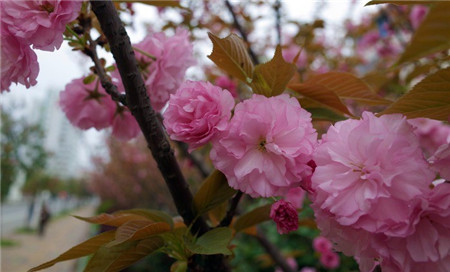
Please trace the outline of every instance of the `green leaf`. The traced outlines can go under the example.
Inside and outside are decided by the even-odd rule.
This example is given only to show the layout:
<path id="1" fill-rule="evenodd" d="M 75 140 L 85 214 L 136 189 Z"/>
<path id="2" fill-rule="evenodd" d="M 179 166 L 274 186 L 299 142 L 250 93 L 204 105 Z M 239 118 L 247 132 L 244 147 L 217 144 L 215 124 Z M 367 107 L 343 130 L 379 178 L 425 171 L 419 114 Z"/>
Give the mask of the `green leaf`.
<path id="1" fill-rule="evenodd" d="M 113 231 L 104 232 L 96 236 L 91 238 L 80 244 L 68 250 L 56 258 L 52 260 L 35 267 L 28 271 L 31 272 L 41 270 L 50 267 L 59 262 L 78 258 L 86 256 L 91 254 L 97 251 L 100 247 L 114 239 L 115 234 L 115 230 L 111 230 Z"/>
<path id="2" fill-rule="evenodd" d="M 215 170 L 204 182 L 194 197 L 194 203 L 197 214 L 201 215 L 221 204 L 231 198 L 237 191 L 229 186 L 226 178 L 224 174 L 217 170 Z"/>
<path id="3" fill-rule="evenodd" d="M 329 72 L 314 76 L 305 81 L 304 83 L 309 84 L 317 84 L 325 87 L 329 90 L 334 92 L 339 98 L 344 99 L 350 99 L 366 105 L 382 105 L 391 104 L 392 102 L 381 97 L 375 94 L 370 87 L 364 80 L 360 79 L 353 75 L 349 73 L 339 72 Z"/>
<path id="4" fill-rule="evenodd" d="M 301 83 L 297 84 L 292 84 L 287 87 L 300 94 L 307 99 L 311 100 L 319 105 L 330 109 L 339 113 L 347 114 L 351 116 L 351 114 L 347 108 L 336 94 L 336 93 L 324 86 L 314 83 L 310 84 L 306 83 Z"/>
<path id="5" fill-rule="evenodd" d="M 168 223 L 172 228 L 173 226 L 173 220 L 171 216 L 161 211 L 148 209 L 130 209 L 128 210 L 124 210 L 115 212 L 114 215 L 132 214 L 142 216 L 154 222 L 164 222 Z"/>
<path id="6" fill-rule="evenodd" d="M 406 5 L 427 4 L 431 4 L 436 2 L 440 0 L 424 0 L 426 1 L 416 0 L 411 1 L 409 0 L 373 0 L 369 2 L 364 6 L 366 6 L 380 4 L 387 4 Z"/>
<path id="7" fill-rule="evenodd" d="M 170 231 L 172 227 L 168 223 L 162 222 L 138 221 L 130 221 L 120 226 L 116 231 L 115 240 L 106 245 L 106 247 L 112 247 L 114 246 L 130 240 L 140 240 L 154 235 L 159 234 Z"/>
<path id="8" fill-rule="evenodd" d="M 86 85 L 91 83 L 98 77 L 94 74 L 91 74 L 89 75 L 83 79 L 83 83 Z"/>
<path id="9" fill-rule="evenodd" d="M 213 44 L 213 51 L 208 57 L 219 67 L 231 75 L 247 83 L 250 81 L 253 76 L 253 64 L 249 56 L 245 45 L 241 38 L 234 34 L 232 34 L 222 39 L 216 36 L 211 33 L 207 33 Z"/>
<path id="10" fill-rule="evenodd" d="M 296 66 L 291 63 L 287 63 L 284 59 L 282 55 L 281 47 L 282 46 L 278 45 L 275 52 L 274 57 L 268 62 L 263 64 L 257 65 L 254 71 L 252 83 L 251 85 L 254 92 L 258 94 L 262 94 L 268 97 L 273 96 L 279 95 L 285 90 L 286 86 L 290 80 L 293 76 L 296 70 Z"/>
<path id="11" fill-rule="evenodd" d="M 416 85 L 406 94 L 380 114 L 399 113 L 405 114 L 409 118 L 425 117 L 440 120 L 448 120 L 450 116 L 450 68 L 446 68 L 438 71 L 435 73 L 428 76 Z"/>
<path id="12" fill-rule="evenodd" d="M 108 266 L 108 272 L 118 272 L 134 263 L 139 260 L 149 255 L 164 246 L 164 241 L 160 236 L 155 236 L 150 238 L 139 241 L 137 245 L 125 251 L 116 259 Z"/>
<path id="13" fill-rule="evenodd" d="M 193 245 L 188 243 L 186 244 L 189 250 L 196 254 L 201 254 L 208 255 L 219 254 L 230 255 L 231 251 L 228 249 L 228 245 L 232 237 L 232 229 L 225 227 L 219 227 L 221 228 L 216 228 L 206 233 L 197 239 Z"/>
<path id="14" fill-rule="evenodd" d="M 88 263 L 83 272 L 109 272 L 108 267 L 123 254 L 137 245 L 139 243 L 136 241 L 131 241 L 112 247 L 107 247 L 103 246 L 98 249 L 91 258 Z"/>
<path id="15" fill-rule="evenodd" d="M 262 206 L 255 209 L 239 217 L 236 221 L 234 225 L 234 229 L 238 232 L 268 220 L 270 220 L 270 212 L 272 204 L 269 204 Z"/>
<path id="16" fill-rule="evenodd" d="M 439 2 L 431 7 L 427 15 L 416 31 L 409 44 L 405 49 L 397 64 L 413 61 L 425 56 L 450 48 L 450 2 Z"/>

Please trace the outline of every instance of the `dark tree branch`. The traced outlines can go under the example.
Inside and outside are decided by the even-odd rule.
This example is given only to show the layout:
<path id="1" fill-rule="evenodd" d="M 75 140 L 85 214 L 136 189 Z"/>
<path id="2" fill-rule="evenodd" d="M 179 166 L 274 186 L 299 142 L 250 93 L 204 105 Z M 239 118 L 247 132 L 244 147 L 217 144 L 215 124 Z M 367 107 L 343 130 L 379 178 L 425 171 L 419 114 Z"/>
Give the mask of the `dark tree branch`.
<path id="1" fill-rule="evenodd" d="M 258 234 L 255 236 L 261 245 L 271 257 L 276 264 L 285 272 L 295 272 L 295 270 L 289 266 L 285 259 L 281 254 L 277 247 L 273 244 L 264 236 L 258 228 Z"/>
<path id="2" fill-rule="evenodd" d="M 100 1 L 90 0 L 92 8 L 98 19 L 102 29 L 109 43 L 113 56 L 115 60 L 125 88 L 128 107 L 137 121 L 145 137 L 152 154 L 155 159 L 168 187 L 178 211 L 188 226 L 193 222 L 192 233 L 204 234 L 209 229 L 204 220 L 200 218 L 194 222 L 195 216 L 193 209 L 193 197 L 188 185 L 185 180 L 164 132 L 162 125 L 158 119 L 157 114 L 151 105 L 143 79 L 137 64 L 130 40 L 113 4 L 111 1 Z"/>
<path id="3" fill-rule="evenodd" d="M 88 52 L 86 52 L 90 57 L 91 58 L 95 65 L 96 72 L 100 79 L 102 87 L 104 88 L 106 92 L 110 95 L 113 100 L 121 103 L 126 106 L 127 105 L 126 96 L 125 94 L 121 94 L 117 89 L 117 86 L 114 85 L 108 77 L 105 70 L 98 57 L 97 51 L 96 49 L 97 43 L 91 39 L 89 38 L 90 47 Z"/>
<path id="4" fill-rule="evenodd" d="M 240 200 L 243 195 L 244 194 L 240 191 L 238 191 L 231 201 L 229 210 L 228 210 L 226 215 L 222 221 L 220 222 L 219 226 L 226 227 L 224 226 L 229 226 L 234 216 L 235 216 L 237 207 Z"/>
<path id="5" fill-rule="evenodd" d="M 281 39 L 281 13 L 280 15 L 281 4 L 280 0 L 276 0 L 274 7 L 276 15 L 276 25 L 277 37 L 277 41 L 278 45 L 281 45 L 282 40 Z"/>
<path id="6" fill-rule="evenodd" d="M 234 27 L 236 28 L 246 43 L 248 47 L 248 52 L 254 64 L 259 64 L 258 58 L 252 49 L 249 42 L 248 41 L 247 33 L 245 32 L 243 28 L 240 24 L 234 11 L 233 8 L 232 4 L 228 1 L 230 0 L 225 0 L 225 4 L 231 15 L 232 15 Z"/>

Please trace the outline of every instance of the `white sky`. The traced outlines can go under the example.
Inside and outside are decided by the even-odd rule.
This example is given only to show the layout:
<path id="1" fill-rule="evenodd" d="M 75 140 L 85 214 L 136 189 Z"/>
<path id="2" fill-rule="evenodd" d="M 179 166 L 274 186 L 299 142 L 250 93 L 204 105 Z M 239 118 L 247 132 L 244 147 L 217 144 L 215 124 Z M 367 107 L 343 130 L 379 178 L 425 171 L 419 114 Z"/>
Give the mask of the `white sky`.
<path id="1" fill-rule="evenodd" d="M 54 52 L 48 52 L 35 50 L 40 67 L 40 71 L 37 79 L 38 84 L 28 89 L 21 85 L 15 86 L 14 84 L 10 87 L 11 91 L 0 95 L 0 105 L 6 106 L 13 101 L 19 101 L 24 105 L 22 110 L 25 114 L 32 115 L 37 101 L 44 101 L 49 96 L 47 92 L 58 92 L 64 89 L 65 85 L 75 78 L 80 77 L 88 72 L 88 68 L 92 65 L 90 59 L 78 52 L 72 52 L 70 48 L 65 41 L 59 50 Z M 297 19 L 305 22 L 313 20 L 317 5 L 321 3 L 324 7 L 318 17 L 324 19 L 328 23 L 326 35 L 333 35 L 334 32 L 342 27 L 342 21 L 350 16 L 357 21 L 365 14 L 372 11 L 377 8 L 373 6 L 368 7 L 364 7 L 364 4 L 369 1 L 358 0 L 354 1 L 350 0 L 334 0 L 324 1 L 302 0 L 282 0 L 283 11 L 286 15 L 285 19 Z M 154 21 L 157 17 L 156 9 L 147 5 L 137 4 L 135 6 L 136 16 L 134 17 L 136 30 L 128 30 L 132 43 L 139 42 L 145 34 L 144 23 L 158 24 Z M 88 146 L 93 145 L 97 145 L 99 141 L 99 133 L 93 129 L 86 132 L 84 137 L 88 142 Z M 267 28 L 272 28 L 275 32 L 272 21 L 262 22 L 260 29 L 265 32 Z M 83 151 L 84 156 L 82 164 L 88 164 L 89 152 Z M 203 56 L 206 60 L 206 55 L 210 53 L 212 49 L 212 44 Z M 111 56 L 104 56 L 107 60 L 112 61 Z M 350 7 L 352 7 L 352 13 L 349 14 Z M 237 1 L 230 1 L 233 3 L 239 2 Z M 273 21 L 274 16 L 270 16 Z"/>

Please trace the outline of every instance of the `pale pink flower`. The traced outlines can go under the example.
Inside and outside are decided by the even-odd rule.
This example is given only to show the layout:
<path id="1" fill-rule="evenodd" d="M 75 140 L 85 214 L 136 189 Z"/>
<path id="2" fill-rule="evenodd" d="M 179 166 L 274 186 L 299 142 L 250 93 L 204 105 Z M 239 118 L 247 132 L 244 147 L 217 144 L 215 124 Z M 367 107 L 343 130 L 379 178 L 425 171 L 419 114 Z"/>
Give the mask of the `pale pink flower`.
<path id="1" fill-rule="evenodd" d="M 425 198 L 427 200 L 421 212 L 415 227 L 415 232 L 403 239 L 399 238 L 394 238 L 386 239 L 384 248 L 378 248 L 382 261 L 381 264 L 382 271 L 408 271 L 417 272 L 424 271 L 443 272 L 447 271 L 450 266 L 450 184 L 443 183 L 437 186 L 428 193 Z"/>
<path id="2" fill-rule="evenodd" d="M 332 251 L 332 243 L 326 238 L 322 236 L 317 236 L 319 237 L 314 238 L 313 242 L 313 246 L 314 250 L 323 254 L 328 252 Z"/>
<path id="3" fill-rule="evenodd" d="M 428 157 L 434 154 L 438 150 L 440 146 L 450 143 L 450 126 L 445 124 L 440 121 L 426 118 L 417 118 L 413 119 L 409 119 L 408 121 L 415 129 L 414 131 L 416 135 L 418 135 L 420 143 L 425 154 Z"/>
<path id="4" fill-rule="evenodd" d="M 300 185 L 302 181 L 312 174 L 312 168 L 307 164 L 311 159 L 317 140 L 317 134 L 311 123 L 311 114 L 300 107 L 297 99 L 291 98 L 286 94 L 268 98 L 261 95 L 255 95 L 251 98 L 240 103 L 235 108 L 234 115 L 230 122 L 229 127 L 219 139 L 213 142 L 213 148 L 211 152 L 211 158 L 215 167 L 226 175 L 229 185 L 254 197 L 266 197 L 286 194 L 289 189 Z"/>
<path id="5" fill-rule="evenodd" d="M 358 52 L 362 53 L 364 51 L 373 47 L 381 38 L 378 30 L 373 30 L 371 31 L 370 31 L 365 34 L 358 40 L 357 47 Z"/>
<path id="6" fill-rule="evenodd" d="M 208 82 L 194 81 L 186 81 L 180 86 L 175 95 L 171 95 L 168 108 L 164 113 L 164 124 L 171 139 L 185 142 L 189 144 L 190 151 L 205 144 L 214 139 L 220 133 L 227 129 L 228 124 L 234 104 L 234 100 L 231 94 L 227 90 L 223 90 L 219 87 L 215 86 Z"/>
<path id="7" fill-rule="evenodd" d="M 178 27 L 174 36 L 168 37 L 163 33 L 156 33 L 148 35 L 144 40 L 133 46 L 157 58 L 154 61 L 137 51 L 135 52 L 137 60 L 149 66 L 145 69 L 145 83 L 150 97 L 151 103 L 155 110 L 160 111 L 165 105 L 169 99 L 170 94 L 174 94 L 182 82 L 187 68 L 195 64 L 193 56 L 193 47 L 189 40 L 189 31 Z"/>
<path id="8" fill-rule="evenodd" d="M 429 159 L 432 169 L 438 173 L 439 173 L 440 177 L 447 180 L 448 181 L 450 181 L 450 144 L 449 143 L 443 145 L 439 147 L 435 153 Z"/>
<path id="9" fill-rule="evenodd" d="M 411 24 L 414 29 L 418 28 L 418 27 L 421 23 L 425 17 L 428 11 L 428 9 L 426 6 L 422 5 L 414 5 L 411 10 L 409 17 Z"/>
<path id="10" fill-rule="evenodd" d="M 27 1 L 5 0 L 7 1 L 1 1 L 2 17 L 1 21 L 9 31 L 18 37 L 33 45 L 33 48 L 49 51 L 53 51 L 59 48 L 63 41 L 63 34 L 66 24 L 76 19 L 81 8 L 82 1 L 49 0 L 43 1 L 39 0 Z"/>
<path id="11" fill-rule="evenodd" d="M 238 97 L 237 89 L 237 85 L 235 81 L 226 76 L 220 76 L 215 79 L 215 85 L 227 90 L 231 93 L 234 98 Z"/>
<path id="12" fill-rule="evenodd" d="M 329 269 L 334 269 L 338 267 L 339 267 L 340 261 L 339 255 L 332 251 L 327 251 L 329 252 L 322 253 L 320 256 L 320 261 L 323 266 Z"/>
<path id="13" fill-rule="evenodd" d="M 95 128 L 98 130 L 103 129 L 111 125 L 116 107 L 116 105 L 105 91 L 98 80 L 94 80 L 91 84 L 83 84 L 83 78 L 79 78 L 71 81 L 60 94 L 60 105 L 70 122 L 77 127 L 84 129 Z"/>
<path id="14" fill-rule="evenodd" d="M 117 108 L 116 112 L 114 115 L 112 123 L 112 135 L 113 135 L 120 140 L 126 141 L 134 138 L 138 136 L 141 131 L 139 126 L 135 118 L 127 108 L 121 106 Z"/>
<path id="15" fill-rule="evenodd" d="M 298 272 L 316 272 L 317 270 L 315 268 L 311 267 L 304 267 Z"/>
<path id="16" fill-rule="evenodd" d="M 294 206 L 290 203 L 283 200 L 280 200 L 271 205 L 270 218 L 275 222 L 277 226 L 277 230 L 279 234 L 286 234 L 290 232 L 298 229 L 298 215 L 297 211 Z"/>
<path id="17" fill-rule="evenodd" d="M 364 112 L 361 120 L 348 120 L 337 123 L 328 130 L 316 152 L 314 158 L 317 167 L 312 178 L 312 186 L 315 191 L 314 200 L 315 206 L 329 213 L 339 224 L 376 233 L 384 233 L 388 235 L 404 237 L 412 231 L 410 216 L 416 210 L 415 198 L 428 191 L 428 187 L 434 179 L 434 174 L 423 157 L 418 140 L 406 118 L 398 114 L 386 115 L 375 117 L 372 113 Z"/>
<path id="18" fill-rule="evenodd" d="M 304 198 L 306 194 L 305 190 L 299 187 L 295 187 L 290 189 L 289 190 L 285 197 L 285 199 L 286 201 L 291 203 L 295 208 L 300 209 L 304 206 L 303 205 Z"/>
<path id="19" fill-rule="evenodd" d="M 19 83 L 24 85 L 28 88 L 31 86 L 36 85 L 37 81 L 36 81 L 39 71 L 39 65 L 37 61 L 37 57 L 33 50 L 29 46 L 19 39 L 12 35 L 6 30 L 4 24 L 1 27 L 1 91 L 9 91 L 9 88 L 12 83 Z"/>

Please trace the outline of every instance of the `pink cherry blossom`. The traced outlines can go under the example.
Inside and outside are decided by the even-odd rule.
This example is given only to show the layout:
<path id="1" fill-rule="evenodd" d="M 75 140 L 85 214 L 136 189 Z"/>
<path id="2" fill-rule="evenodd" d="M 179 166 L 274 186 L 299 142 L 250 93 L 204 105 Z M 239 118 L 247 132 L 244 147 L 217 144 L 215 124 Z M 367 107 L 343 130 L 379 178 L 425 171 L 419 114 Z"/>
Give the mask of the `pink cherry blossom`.
<path id="1" fill-rule="evenodd" d="M 316 272 L 316 269 L 312 267 L 304 267 L 298 272 Z"/>
<path id="2" fill-rule="evenodd" d="M 296 188 L 291 188 L 286 195 L 285 199 L 286 201 L 291 203 L 295 208 L 300 209 L 304 206 L 303 205 L 304 198 L 306 194 L 305 190 L 299 187 L 294 187 Z"/>
<path id="3" fill-rule="evenodd" d="M 9 88 L 12 83 L 19 83 L 24 85 L 28 88 L 31 86 L 36 85 L 37 81 L 36 81 L 39 71 L 39 66 L 36 55 L 29 45 L 14 36 L 10 34 L 3 24 L 1 27 L 1 91 L 9 91 Z"/>
<path id="4" fill-rule="evenodd" d="M 440 177 L 447 180 L 448 181 L 450 181 L 450 142 L 439 147 L 435 153 L 429 159 L 432 169 L 438 173 L 439 173 Z"/>
<path id="5" fill-rule="evenodd" d="M 382 271 L 406 271 L 419 272 L 424 271 L 443 272 L 447 271 L 450 266 L 450 184 L 444 183 L 437 186 L 426 195 L 427 204 L 423 207 L 415 227 L 415 232 L 404 239 L 398 238 L 394 238 L 386 239 L 384 248 L 379 248 L 379 252 L 382 260 L 381 265 Z"/>
<path id="6" fill-rule="evenodd" d="M 231 93 L 234 98 L 238 97 L 237 89 L 237 85 L 235 81 L 226 76 L 218 76 L 215 81 L 215 85 L 227 90 Z"/>
<path id="7" fill-rule="evenodd" d="M 145 83 L 153 106 L 155 110 L 160 111 L 165 105 L 169 99 L 170 95 L 175 93 L 183 80 L 186 69 L 196 63 L 192 55 L 193 47 L 189 40 L 189 32 L 183 28 L 178 28 L 173 36 L 168 37 L 163 33 L 156 33 L 148 35 L 144 40 L 134 46 L 142 51 L 155 57 L 156 61 L 137 51 L 135 52 L 137 60 L 149 66 L 145 69 Z"/>
<path id="8" fill-rule="evenodd" d="M 313 242 L 313 246 L 314 250 L 323 254 L 328 252 L 332 251 L 332 243 L 326 238 L 322 236 L 317 236 L 319 237 L 314 238 Z"/>
<path id="9" fill-rule="evenodd" d="M 443 123 L 437 120 L 430 119 L 426 118 L 416 118 L 414 119 L 409 119 L 408 121 L 415 129 L 414 131 L 416 135 L 418 135 L 420 143 L 425 154 L 428 157 L 434 154 L 438 150 L 440 146 L 450 143 L 450 126 Z"/>
<path id="10" fill-rule="evenodd" d="M 67 84 L 64 91 L 60 93 L 60 105 L 70 122 L 74 125 L 82 129 L 96 128 L 98 130 L 103 129 L 111 125 L 116 107 L 116 105 L 102 87 L 98 79 L 89 84 L 83 84 L 83 78 L 79 78 L 74 80 Z"/>
<path id="11" fill-rule="evenodd" d="M 414 5 L 411 10 L 409 17 L 411 24 L 415 30 L 421 23 L 425 17 L 428 11 L 428 9 L 426 6 L 422 5 Z"/>
<path id="12" fill-rule="evenodd" d="M 270 213 L 270 218 L 275 222 L 277 226 L 277 230 L 279 234 L 286 234 L 290 232 L 298 229 L 298 215 L 297 211 L 294 206 L 290 203 L 283 200 L 279 200 L 272 205 Z"/>
<path id="13" fill-rule="evenodd" d="M 164 124 L 171 139 L 185 142 L 189 144 L 191 150 L 201 146 L 209 142 L 221 132 L 227 129 L 228 124 L 234 104 L 234 100 L 231 94 L 227 90 L 223 90 L 219 87 L 215 86 L 208 82 L 194 81 L 186 81 L 180 86 L 175 95 L 171 95 L 168 108 L 164 113 Z"/>
<path id="14" fill-rule="evenodd" d="M 138 136 L 141 131 L 139 126 L 136 120 L 128 109 L 120 105 L 117 109 L 112 122 L 112 135 L 113 135 L 120 140 L 129 140 L 134 138 Z"/>
<path id="15" fill-rule="evenodd" d="M 249 99 L 238 104 L 235 108 L 234 115 L 227 130 L 218 140 L 213 142 L 213 148 L 210 155 L 214 166 L 225 174 L 230 186 L 246 193 L 253 197 L 266 197 L 286 194 L 289 189 L 300 185 L 303 180 L 312 174 L 312 169 L 307 163 L 311 160 L 317 139 L 317 133 L 312 126 L 310 113 L 301 108 L 296 98 L 291 98 L 286 94 L 268 98 L 261 95 L 254 95 Z"/>
<path id="16" fill-rule="evenodd" d="M 412 230 L 413 226 L 410 221 L 410 217 L 416 209 L 416 197 L 420 196 L 427 191 L 435 175 L 423 157 L 418 140 L 411 127 L 403 116 L 397 114 L 375 117 L 372 113 L 364 112 L 361 120 L 348 120 L 340 122 L 329 128 L 327 134 L 322 136 L 322 143 L 317 149 L 314 158 L 317 167 L 312 178 L 312 186 L 315 191 L 314 200 L 314 205 L 329 213 L 339 224 L 376 233 L 383 233 L 394 236 L 407 236 Z"/>
<path id="17" fill-rule="evenodd" d="M 340 261 L 339 255 L 332 251 L 327 251 L 329 252 L 322 253 L 320 256 L 320 261 L 324 267 L 328 268 L 329 269 L 334 269 L 338 267 L 339 267 Z"/>
<path id="18" fill-rule="evenodd" d="M 63 41 L 63 34 L 66 24 L 76 19 L 81 8 L 82 1 L 49 0 L 43 1 L 39 0 L 29 1 L 23 1 L 7 0 L 1 1 L 2 17 L 1 22 L 9 31 L 19 38 L 24 40 L 33 45 L 33 48 L 49 51 L 59 48 Z"/>

